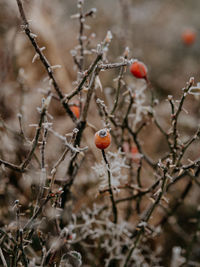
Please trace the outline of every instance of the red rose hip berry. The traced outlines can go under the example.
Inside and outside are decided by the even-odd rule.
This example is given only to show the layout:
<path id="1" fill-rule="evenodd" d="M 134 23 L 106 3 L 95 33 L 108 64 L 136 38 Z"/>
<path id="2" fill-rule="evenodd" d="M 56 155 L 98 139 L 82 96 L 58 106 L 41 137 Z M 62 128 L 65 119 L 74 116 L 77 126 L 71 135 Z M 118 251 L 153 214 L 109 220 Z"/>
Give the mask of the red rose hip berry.
<path id="1" fill-rule="evenodd" d="M 95 133 L 95 143 L 96 147 L 102 150 L 103 150 L 109 146 L 111 142 L 111 136 L 108 130 L 109 129 L 103 129 L 99 130 L 99 131 Z"/>
<path id="2" fill-rule="evenodd" d="M 73 113 L 78 120 L 80 116 L 80 108 L 78 106 L 74 105 L 73 104 L 70 108 Z"/>
<path id="3" fill-rule="evenodd" d="M 187 29 L 182 33 L 182 37 L 181 35 L 183 43 L 188 46 L 192 45 L 196 40 L 196 31 L 192 29 Z"/>
<path id="4" fill-rule="evenodd" d="M 133 62 L 130 68 L 130 71 L 133 75 L 134 76 L 137 78 L 143 79 L 147 79 L 147 68 L 145 64 L 139 61 L 134 61 L 136 62 Z"/>

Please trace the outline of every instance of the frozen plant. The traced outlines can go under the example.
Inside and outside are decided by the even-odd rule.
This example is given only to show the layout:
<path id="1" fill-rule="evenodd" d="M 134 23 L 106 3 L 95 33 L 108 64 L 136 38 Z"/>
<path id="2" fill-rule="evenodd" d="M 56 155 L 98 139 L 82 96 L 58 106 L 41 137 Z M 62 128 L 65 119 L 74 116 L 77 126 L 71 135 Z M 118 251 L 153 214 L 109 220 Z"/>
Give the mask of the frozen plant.
<path id="1" fill-rule="evenodd" d="M 123 171 L 129 167 L 126 163 L 126 158 L 123 152 L 122 153 L 120 148 L 116 153 L 108 152 L 107 155 L 108 161 L 110 165 L 111 181 L 112 188 L 116 190 L 116 191 L 120 191 L 118 187 L 122 184 L 120 183 L 126 183 L 127 181 L 127 175 Z M 107 167 L 103 159 L 100 163 L 96 163 L 92 168 L 94 171 L 96 175 L 96 179 L 100 181 L 100 191 L 105 189 L 109 187 L 108 182 L 107 171 L 108 165 Z"/>
<path id="2" fill-rule="evenodd" d="M 101 205 L 94 204 L 91 209 L 87 208 L 77 215 L 77 218 L 74 218 L 73 222 L 74 224 L 70 226 L 71 230 L 73 227 L 73 232 L 76 233 L 77 238 L 72 242 L 75 243 L 87 242 L 87 240 L 94 240 L 93 246 L 96 247 L 100 246 L 99 248 L 104 250 L 106 252 L 105 265 L 103 266 L 109 266 L 110 260 L 116 259 L 122 261 L 125 255 L 122 252 L 123 247 L 131 246 L 131 232 L 132 228 L 130 224 L 125 221 L 123 221 L 117 224 L 110 222 L 110 213 L 108 209 L 104 209 Z M 98 240 L 102 238 L 102 242 L 99 245 Z M 78 223 L 81 219 L 82 223 Z"/>
<path id="3" fill-rule="evenodd" d="M 131 117 L 131 122 L 133 131 L 135 131 L 138 125 L 149 112 L 151 112 L 152 108 L 148 105 L 146 104 L 147 100 L 146 89 L 147 89 L 147 85 L 146 84 L 141 87 L 135 89 L 131 89 L 133 90 L 133 95 L 134 101 L 132 107 L 133 111 L 129 116 L 130 119 Z"/>

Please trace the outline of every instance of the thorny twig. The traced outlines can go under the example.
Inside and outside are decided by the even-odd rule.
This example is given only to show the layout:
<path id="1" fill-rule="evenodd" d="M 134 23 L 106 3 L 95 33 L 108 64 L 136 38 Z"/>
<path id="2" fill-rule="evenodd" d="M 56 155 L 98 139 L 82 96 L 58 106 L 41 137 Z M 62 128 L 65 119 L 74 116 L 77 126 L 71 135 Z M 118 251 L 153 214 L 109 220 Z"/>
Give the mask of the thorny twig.
<path id="1" fill-rule="evenodd" d="M 69 106 L 65 101 L 64 95 L 63 94 L 54 76 L 53 71 L 50 64 L 38 45 L 36 39 L 36 38 L 32 32 L 31 32 L 29 24 L 26 18 L 25 14 L 21 0 L 16 0 L 18 5 L 19 10 L 23 23 L 23 28 L 25 32 L 32 44 L 36 52 L 39 56 L 41 61 L 45 68 L 49 77 L 52 82 L 53 85 L 56 92 L 59 97 L 60 101 L 67 113 L 71 118 L 74 122 L 76 122 L 76 118 L 71 110 Z"/>
<path id="2" fill-rule="evenodd" d="M 46 106 L 44 105 L 41 110 L 39 122 L 36 131 L 35 136 L 32 142 L 32 147 L 27 156 L 25 160 L 20 165 L 20 166 L 15 165 L 6 161 L 0 159 L 0 164 L 2 164 L 6 167 L 18 172 L 22 172 L 21 173 L 25 172 L 27 167 L 29 164 L 31 160 L 35 150 L 38 144 L 39 139 L 41 130 L 42 124 L 43 123 L 46 112 Z"/>
<path id="3" fill-rule="evenodd" d="M 132 236 L 135 237 L 135 241 L 129 251 L 127 256 L 125 260 L 124 267 L 127 267 L 130 260 L 132 254 L 134 250 L 137 246 L 142 234 L 145 230 L 145 227 L 149 220 L 153 212 L 159 203 L 161 199 L 165 192 L 165 188 L 167 176 L 166 178 L 167 169 L 165 167 L 163 170 L 162 184 L 161 185 L 162 190 L 157 191 L 157 194 L 154 203 L 150 205 L 150 206 L 145 213 L 141 221 L 137 226 L 135 231 Z"/>
<path id="4" fill-rule="evenodd" d="M 117 107 L 119 98 L 120 91 L 122 83 L 123 75 L 125 70 L 124 65 L 125 67 L 127 56 L 128 56 L 126 52 L 125 54 L 124 58 L 124 62 L 121 64 L 125 64 L 123 65 L 121 65 L 120 71 L 118 79 L 118 83 L 116 93 L 116 95 L 113 108 L 112 109 L 111 114 L 115 114 L 114 113 Z M 114 65 L 115 64 L 107 64 L 107 66 L 104 65 L 103 69 L 105 70 L 106 69 L 112 68 L 110 67 Z M 101 64 L 100 67 L 102 68 Z M 118 65 L 119 67 L 119 64 Z"/>
<path id="5" fill-rule="evenodd" d="M 179 115 L 180 114 L 182 110 L 183 104 L 191 86 L 193 85 L 194 81 L 195 80 L 191 79 L 190 80 L 187 85 L 186 88 L 183 89 L 183 94 L 180 101 L 179 105 L 177 109 L 177 111 L 175 111 L 174 103 L 172 97 L 168 98 L 171 105 L 172 111 L 172 117 L 171 121 L 172 127 L 172 133 L 173 141 L 172 148 L 173 164 L 175 163 L 176 159 L 176 155 L 178 147 L 177 145 L 178 137 L 179 137 L 178 133 L 177 126 Z"/>

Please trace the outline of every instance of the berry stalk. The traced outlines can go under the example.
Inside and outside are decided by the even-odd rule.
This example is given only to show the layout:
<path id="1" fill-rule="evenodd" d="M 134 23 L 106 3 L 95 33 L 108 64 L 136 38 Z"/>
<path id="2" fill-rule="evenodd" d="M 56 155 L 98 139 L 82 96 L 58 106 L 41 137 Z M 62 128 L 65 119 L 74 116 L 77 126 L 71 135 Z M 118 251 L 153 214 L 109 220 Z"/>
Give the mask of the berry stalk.
<path id="1" fill-rule="evenodd" d="M 104 160 L 106 164 L 107 169 L 108 179 L 109 190 L 108 190 L 110 195 L 110 199 L 112 204 L 113 215 L 114 217 L 113 221 L 116 225 L 118 217 L 118 213 L 115 201 L 114 202 L 114 197 L 112 189 L 111 180 L 110 166 L 106 156 L 105 151 L 104 149 L 100 150 L 102 151 L 102 155 Z"/>

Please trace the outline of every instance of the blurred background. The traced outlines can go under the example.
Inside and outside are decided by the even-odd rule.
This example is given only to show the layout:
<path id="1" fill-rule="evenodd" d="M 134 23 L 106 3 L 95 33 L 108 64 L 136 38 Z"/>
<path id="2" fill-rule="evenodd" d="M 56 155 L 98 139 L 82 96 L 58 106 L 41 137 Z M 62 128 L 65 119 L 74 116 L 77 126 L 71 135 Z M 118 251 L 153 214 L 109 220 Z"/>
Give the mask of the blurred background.
<path id="1" fill-rule="evenodd" d="M 198 80 L 199 70 L 198 64 L 200 56 L 199 46 L 200 38 L 200 27 L 199 14 L 200 2 L 197 0 L 145 0 L 118 0 L 102 1 L 85 0 L 85 11 L 93 7 L 97 8 L 97 14 L 95 19 L 90 19 L 86 22 L 92 28 L 84 32 L 88 35 L 93 32 L 96 34 L 93 46 L 104 38 L 108 29 L 113 33 L 113 41 L 111 45 L 112 52 L 109 56 L 114 59 L 123 53 L 125 46 L 129 46 L 131 53 L 131 57 L 137 58 L 145 62 L 149 69 L 151 82 L 158 88 L 160 94 L 175 93 L 188 79 L 188 77 L 193 76 Z M 42 46 L 47 46 L 46 53 L 52 64 L 60 64 L 64 67 L 59 71 L 58 76 L 62 77 L 61 82 L 66 91 L 71 90 L 71 83 L 76 77 L 72 67 L 72 61 L 70 51 L 77 43 L 78 21 L 70 19 L 71 15 L 77 13 L 76 1 L 55 1 L 29 0 L 24 1 L 28 17 L 31 21 L 31 26 L 33 30 L 38 36 L 38 40 Z M 40 70 L 40 63 L 31 64 L 33 53 L 29 43 L 24 35 L 20 33 L 20 22 L 15 1 L 11 0 L 6 1 L 2 0 L 0 4 L 0 22 L 1 82 L 13 79 L 17 68 L 22 67 L 26 70 L 28 77 L 28 82 L 33 86 L 39 81 L 43 74 Z M 187 30 L 194 32 L 195 36 L 194 42 L 190 44 L 184 43 L 182 35 Z"/>

